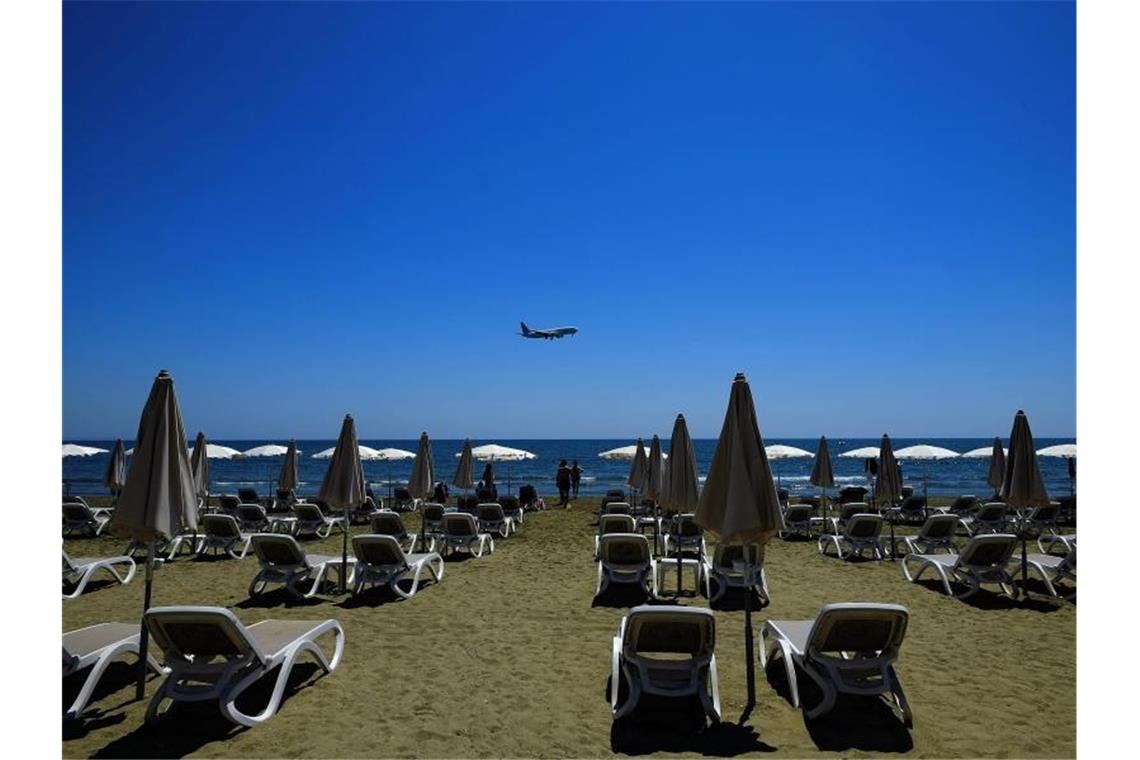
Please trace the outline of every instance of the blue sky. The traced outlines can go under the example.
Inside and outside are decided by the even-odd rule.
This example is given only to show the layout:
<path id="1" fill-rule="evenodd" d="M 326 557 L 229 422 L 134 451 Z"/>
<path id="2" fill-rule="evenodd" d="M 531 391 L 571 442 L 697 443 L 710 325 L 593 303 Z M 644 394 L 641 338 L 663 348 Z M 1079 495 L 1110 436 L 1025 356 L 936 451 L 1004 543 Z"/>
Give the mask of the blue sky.
<path id="1" fill-rule="evenodd" d="M 1069 3 L 610 5 L 126 4 L 64 4 L 63 434 L 67 439 L 131 436 L 156 371 L 173 373 L 187 426 L 215 438 L 335 437 L 344 412 L 351 411 L 363 437 L 622 437 L 668 431 L 681 411 L 697 438 L 718 434 L 734 372 L 747 372 L 765 435 L 965 436 L 1007 434 L 1016 408 L 1027 410 L 1036 436 L 1070 436 L 1075 432 L 1075 10 Z M 576 324 L 581 334 L 559 341 L 528 341 L 516 336 L 520 319 L 535 327 Z"/>

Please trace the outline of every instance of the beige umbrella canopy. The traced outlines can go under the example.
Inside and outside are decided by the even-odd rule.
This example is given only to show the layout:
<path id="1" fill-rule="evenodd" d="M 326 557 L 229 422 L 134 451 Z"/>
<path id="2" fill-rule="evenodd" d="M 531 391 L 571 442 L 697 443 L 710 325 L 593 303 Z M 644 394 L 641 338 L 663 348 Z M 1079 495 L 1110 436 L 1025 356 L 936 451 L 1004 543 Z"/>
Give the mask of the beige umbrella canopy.
<path id="1" fill-rule="evenodd" d="M 784 527 L 777 493 L 758 425 L 751 392 L 744 373 L 737 373 L 731 388 L 728 409 L 695 514 L 697 523 L 716 534 L 725 542 L 765 543 Z M 755 705 L 755 684 L 752 621 L 752 591 L 745 592 L 745 651 L 748 699 L 746 713 Z M 751 551 L 744 551 L 745 561 L 751 562 Z"/>
<path id="2" fill-rule="evenodd" d="M 987 483 L 995 489 L 995 492 L 1000 491 L 1004 478 L 1006 462 L 1006 452 L 1001 445 L 1001 439 L 995 436 L 993 446 L 990 455 L 990 463 L 987 478 Z"/>
<path id="3" fill-rule="evenodd" d="M 892 506 L 902 498 L 902 486 L 897 461 L 894 455 L 891 443 L 888 434 L 883 434 L 878 455 L 878 473 L 876 479 L 873 497 L 876 504 Z"/>
<path id="4" fill-rule="evenodd" d="M 122 439 L 117 439 L 108 462 L 102 481 L 103 485 L 109 489 L 113 495 L 117 495 L 121 490 L 124 484 L 126 474 L 125 469 L 125 457 Z"/>
<path id="5" fill-rule="evenodd" d="M 648 459 L 643 441 L 639 438 L 635 445 L 635 453 L 632 461 L 627 483 L 634 489 L 641 492 L 645 487 L 648 477 Z"/>
<path id="6" fill-rule="evenodd" d="M 1010 439 L 1009 454 L 1000 493 L 1010 507 L 1020 509 L 1049 505 L 1049 500 L 1040 471 L 1027 416 L 1020 409 L 1015 416 Z"/>
<path id="7" fill-rule="evenodd" d="M 655 434 L 653 437 L 647 462 L 647 477 L 645 487 L 645 495 L 656 502 L 660 499 L 664 486 L 664 465 L 659 436 Z"/>
<path id="8" fill-rule="evenodd" d="M 345 590 L 347 579 L 347 550 L 349 515 L 350 511 L 364 503 L 366 496 L 365 486 L 357 436 L 352 415 L 346 415 L 342 424 L 342 428 L 317 497 L 333 507 L 344 511 L 345 528 L 342 534 L 342 563 L 340 575 L 341 591 Z"/>
<path id="9" fill-rule="evenodd" d="M 821 436 L 815 456 L 809 482 L 813 485 L 824 489 L 834 487 L 834 480 L 829 451 L 828 443 L 826 437 Z"/>
<path id="10" fill-rule="evenodd" d="M 148 552 L 145 578 L 143 612 L 150 606 L 155 558 L 155 541 L 174 537 L 185 531 L 196 530 L 198 501 L 186 443 L 187 439 L 172 378 L 165 369 L 155 379 L 140 419 L 133 460 L 109 526 L 114 535 L 148 543 Z M 140 634 L 139 675 L 135 698 L 142 699 L 146 676 L 148 635 L 146 627 L 142 625 Z"/>
<path id="11" fill-rule="evenodd" d="M 469 439 L 465 439 L 463 449 L 459 456 L 459 461 L 455 475 L 452 482 L 456 487 L 464 489 L 465 491 L 473 487 L 474 483 L 473 478 L 473 457 L 471 444 Z"/>
<path id="12" fill-rule="evenodd" d="M 295 439 L 289 439 L 287 448 L 281 470 L 277 482 L 277 489 L 281 491 L 293 491 L 297 488 L 299 481 L 298 451 L 296 447 Z"/>
<path id="13" fill-rule="evenodd" d="M 412 470 L 408 485 L 408 490 L 414 498 L 426 499 L 432 496 L 434 485 L 434 466 L 430 441 L 427 432 L 422 432 L 419 441 L 419 446 L 412 466 Z"/>
<path id="14" fill-rule="evenodd" d="M 196 437 L 194 446 L 191 453 L 191 467 L 194 478 L 196 493 L 201 497 L 208 498 L 209 482 L 208 444 L 203 433 L 199 431 Z"/>
<path id="15" fill-rule="evenodd" d="M 669 457 L 670 463 L 665 472 L 665 481 L 661 501 L 666 513 L 678 513 L 691 512 L 696 509 L 699 499 L 698 476 L 694 452 L 684 416 L 678 413 L 670 440 L 671 449 Z"/>
<path id="16" fill-rule="evenodd" d="M 697 522 L 727 542 L 766 542 L 784 527 L 777 494 L 757 422 L 751 392 L 743 373 L 736 376 L 732 386 L 726 415 L 696 512 Z"/>

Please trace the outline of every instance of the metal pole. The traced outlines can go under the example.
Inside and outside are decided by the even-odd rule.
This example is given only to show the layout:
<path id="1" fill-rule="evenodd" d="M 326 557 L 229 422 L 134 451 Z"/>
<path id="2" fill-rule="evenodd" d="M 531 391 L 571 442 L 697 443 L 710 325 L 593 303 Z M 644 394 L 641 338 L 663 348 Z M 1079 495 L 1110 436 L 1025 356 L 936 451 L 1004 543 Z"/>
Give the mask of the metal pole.
<path id="1" fill-rule="evenodd" d="M 745 633 L 747 698 L 746 714 L 750 712 L 755 703 L 755 687 L 754 650 L 752 619 L 752 597 L 751 588 L 746 585 L 745 604 Z M 746 558 L 746 571 L 750 573 L 751 569 L 750 563 Z M 746 557 L 748 556 L 746 548 Z"/>
<path id="2" fill-rule="evenodd" d="M 346 503 L 344 510 L 344 523 L 342 526 L 342 559 L 340 585 L 340 593 L 345 593 L 347 590 L 347 545 L 350 510 Z"/>
<path id="3" fill-rule="evenodd" d="M 155 554 L 155 543 L 152 539 L 148 545 L 148 549 L 144 591 L 144 603 L 143 607 L 144 619 L 140 624 L 139 659 L 139 673 L 136 685 L 136 700 L 142 700 L 145 695 L 145 685 L 148 663 L 147 653 L 149 641 L 148 629 L 145 624 L 145 614 L 151 605 L 153 577 Z"/>

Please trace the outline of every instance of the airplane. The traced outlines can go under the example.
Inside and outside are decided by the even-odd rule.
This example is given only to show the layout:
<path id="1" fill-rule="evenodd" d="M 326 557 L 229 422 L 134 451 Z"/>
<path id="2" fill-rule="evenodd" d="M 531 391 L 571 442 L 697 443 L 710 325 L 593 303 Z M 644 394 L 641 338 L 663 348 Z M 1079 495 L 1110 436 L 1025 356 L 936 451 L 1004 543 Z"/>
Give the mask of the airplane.
<path id="1" fill-rule="evenodd" d="M 519 335 L 526 338 L 541 338 L 550 340 L 576 334 L 579 328 L 571 326 L 548 329 L 529 329 L 525 323 L 520 321 L 521 331 Z"/>

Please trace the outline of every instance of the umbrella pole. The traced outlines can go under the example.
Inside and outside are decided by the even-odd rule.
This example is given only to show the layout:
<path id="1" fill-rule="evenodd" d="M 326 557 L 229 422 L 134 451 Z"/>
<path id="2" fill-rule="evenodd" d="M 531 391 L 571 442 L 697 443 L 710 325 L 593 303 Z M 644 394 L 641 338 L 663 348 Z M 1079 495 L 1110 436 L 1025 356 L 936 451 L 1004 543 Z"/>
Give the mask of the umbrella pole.
<path id="1" fill-rule="evenodd" d="M 924 511 L 924 519 L 929 518 L 929 507 L 927 483 L 927 466 L 924 461 L 923 467 Z"/>
<path id="2" fill-rule="evenodd" d="M 755 683 L 754 652 L 752 617 L 752 590 L 750 585 L 746 584 L 745 591 L 745 632 L 747 699 L 746 707 L 744 713 L 746 717 L 755 705 Z M 746 566 L 750 579 L 751 567 L 750 562 L 746 559 Z M 746 547 L 745 556 L 749 555 Z"/>
<path id="3" fill-rule="evenodd" d="M 147 653 L 149 641 L 148 630 L 144 621 L 140 623 L 139 658 L 139 673 L 136 688 L 135 700 L 142 700 L 145 695 L 145 685 L 148 663 Z M 155 543 L 152 539 L 148 544 L 148 551 L 145 578 L 143 616 L 149 608 L 151 603 L 155 552 Z"/>
<path id="4" fill-rule="evenodd" d="M 347 546 L 348 530 L 350 511 L 347 504 L 344 511 L 344 524 L 342 527 L 342 561 L 340 579 L 341 593 L 347 592 Z"/>

